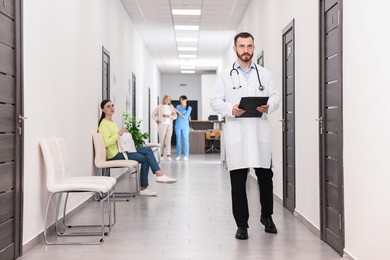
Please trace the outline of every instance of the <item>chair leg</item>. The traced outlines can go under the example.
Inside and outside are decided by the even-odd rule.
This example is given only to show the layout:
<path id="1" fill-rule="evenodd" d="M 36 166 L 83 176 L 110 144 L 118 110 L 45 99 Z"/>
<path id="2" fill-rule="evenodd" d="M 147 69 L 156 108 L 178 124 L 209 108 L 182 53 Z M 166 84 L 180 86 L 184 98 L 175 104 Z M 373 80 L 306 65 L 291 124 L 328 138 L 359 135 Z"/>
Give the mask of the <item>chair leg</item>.
<path id="1" fill-rule="evenodd" d="M 104 224 L 104 227 L 108 227 L 108 231 L 104 233 L 106 234 L 104 235 L 108 235 L 109 231 L 110 231 L 112 226 L 116 223 L 116 216 L 115 193 L 114 189 L 107 194 L 97 193 L 101 199 L 99 201 L 104 203 L 104 200 L 107 200 L 107 208 L 109 219 L 108 224 Z M 63 217 L 62 222 L 64 227 L 69 228 L 91 227 L 98 227 L 101 225 L 92 225 L 94 224 L 88 225 L 68 225 L 66 222 L 66 209 L 69 195 L 69 191 L 66 196 L 64 204 Z M 114 205 L 114 219 L 112 223 L 111 219 L 111 203 L 115 204 Z M 70 234 L 85 234 L 83 233 L 67 233 Z M 109 198 L 113 197 L 113 201 Z M 64 233 L 62 233 L 58 235 L 64 235 Z M 104 211 L 104 206 L 103 209 Z"/>
<path id="2" fill-rule="evenodd" d="M 49 196 L 46 209 L 45 216 L 45 220 L 44 224 L 45 222 L 44 231 L 44 239 L 46 244 L 53 244 L 48 240 L 47 236 L 48 230 L 48 217 L 50 206 L 50 205 L 52 198 L 56 193 L 51 193 Z M 56 206 L 57 208 L 57 205 Z"/>
<path id="3" fill-rule="evenodd" d="M 140 168 L 139 163 L 136 167 L 136 174 L 135 172 L 136 176 L 136 196 L 138 196 L 140 191 Z"/>
<path id="4" fill-rule="evenodd" d="M 212 142 L 211 147 L 209 147 L 206 151 L 206 153 L 211 152 L 219 152 L 219 151 L 216 147 L 214 142 Z"/>
<path id="5" fill-rule="evenodd" d="M 134 184 L 136 190 L 133 192 L 134 191 L 115 192 L 115 196 L 117 200 L 120 199 L 124 199 L 129 202 L 130 198 L 135 197 L 140 194 L 139 193 L 140 188 L 139 181 L 139 166 L 136 166 L 138 167 L 130 168 L 128 169 L 130 182 L 130 185 L 133 186 L 132 184 L 131 177 L 134 172 L 135 173 L 135 182 L 135 186 Z M 98 168 L 98 176 L 110 176 L 109 172 L 109 168 Z M 97 197 L 96 193 L 95 195 L 95 200 L 99 200 L 102 198 Z M 136 170 L 135 172 L 133 170 L 135 168 Z"/>
<path id="6" fill-rule="evenodd" d="M 55 206 L 56 204 L 55 211 L 55 231 L 59 237 L 61 234 L 60 229 L 58 224 L 59 224 L 58 218 L 60 209 L 60 205 L 62 200 L 62 197 L 63 193 L 58 193 L 56 199 Z"/>
<path id="7" fill-rule="evenodd" d="M 79 225 L 75 226 L 67 225 L 66 226 L 65 215 L 63 221 L 64 226 L 69 228 L 76 227 L 100 227 L 101 231 L 87 232 L 63 232 L 59 230 L 58 223 L 58 218 L 59 208 L 61 203 L 62 193 L 54 193 L 50 194 L 46 210 L 45 218 L 44 239 L 46 244 L 53 245 L 51 244 L 60 245 L 98 245 L 104 242 L 104 236 L 110 231 L 112 226 L 116 223 L 116 214 L 115 193 L 114 189 L 107 194 L 99 193 L 99 195 L 102 199 L 100 201 L 101 221 L 101 225 Z M 54 195 L 58 195 L 56 201 L 54 210 L 54 214 L 56 218 L 54 226 L 55 226 L 57 237 L 71 236 L 99 236 L 102 238 L 97 242 L 66 242 L 55 242 L 49 241 L 48 236 L 48 213 L 50 208 L 50 204 Z M 105 199 L 107 202 L 108 210 L 108 225 L 105 224 L 104 209 L 104 205 Z M 64 204 L 64 215 L 66 211 L 66 205 L 68 200 L 69 192 L 67 192 Z M 111 207 L 113 207 L 113 212 L 111 211 Z M 113 197 L 113 201 L 111 200 L 111 196 Z M 108 231 L 105 230 L 108 226 Z"/>

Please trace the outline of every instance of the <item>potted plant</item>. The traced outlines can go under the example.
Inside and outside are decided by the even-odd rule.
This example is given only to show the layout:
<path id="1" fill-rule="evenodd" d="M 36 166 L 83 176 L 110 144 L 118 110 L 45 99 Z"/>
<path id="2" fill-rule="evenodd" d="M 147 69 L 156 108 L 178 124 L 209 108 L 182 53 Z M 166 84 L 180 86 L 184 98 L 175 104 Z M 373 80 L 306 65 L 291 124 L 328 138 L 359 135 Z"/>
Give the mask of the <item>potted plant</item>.
<path id="1" fill-rule="evenodd" d="M 145 143 L 145 139 L 148 139 L 150 136 L 150 134 L 145 132 L 145 133 L 142 132 L 140 128 L 141 120 L 138 121 L 135 116 L 130 116 L 127 112 L 123 112 L 123 121 L 127 129 L 131 134 L 136 147 L 142 147 Z"/>

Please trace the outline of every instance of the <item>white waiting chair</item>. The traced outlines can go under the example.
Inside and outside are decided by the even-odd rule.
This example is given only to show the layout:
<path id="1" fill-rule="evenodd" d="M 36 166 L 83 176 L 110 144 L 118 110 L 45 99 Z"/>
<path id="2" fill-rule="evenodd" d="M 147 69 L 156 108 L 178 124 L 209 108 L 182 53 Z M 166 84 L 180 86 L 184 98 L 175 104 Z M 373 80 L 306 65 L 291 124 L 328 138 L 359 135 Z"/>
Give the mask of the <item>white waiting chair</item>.
<path id="1" fill-rule="evenodd" d="M 47 205 L 45 217 L 44 239 L 47 244 L 61 244 L 65 245 L 74 244 L 100 244 L 104 242 L 104 236 L 107 235 L 111 228 L 116 222 L 115 193 L 114 187 L 116 183 L 116 178 L 97 176 L 71 177 L 71 166 L 69 154 L 65 142 L 63 138 L 43 139 L 40 144 L 45 164 L 47 178 L 46 182 L 47 188 L 50 193 Z M 64 210 L 63 223 L 65 223 L 65 217 L 66 209 L 69 193 L 79 193 L 84 192 L 98 193 L 100 198 L 101 223 L 94 225 L 78 225 L 66 226 L 60 231 L 58 216 L 62 199 L 62 194 L 66 193 L 66 198 L 63 204 Z M 58 238 L 66 236 L 101 236 L 100 240 L 95 242 L 75 241 L 49 241 L 48 236 L 48 218 L 50 205 L 54 195 L 57 195 L 54 210 L 55 222 L 54 227 Z M 108 220 L 108 224 L 105 223 L 105 202 L 107 202 Z M 83 227 L 84 231 L 69 231 L 69 229 L 75 229 Z"/>
<path id="2" fill-rule="evenodd" d="M 95 152 L 94 163 L 96 167 L 99 171 L 98 175 L 105 175 L 103 170 L 113 168 L 128 168 L 130 177 L 135 172 L 135 192 L 130 191 L 128 192 L 116 192 L 117 198 L 118 196 L 127 198 L 132 197 L 139 194 L 140 187 L 139 176 L 140 171 L 139 170 L 139 163 L 134 160 L 106 160 L 106 150 L 103 137 L 100 133 L 93 133 L 93 140 L 94 148 Z"/>

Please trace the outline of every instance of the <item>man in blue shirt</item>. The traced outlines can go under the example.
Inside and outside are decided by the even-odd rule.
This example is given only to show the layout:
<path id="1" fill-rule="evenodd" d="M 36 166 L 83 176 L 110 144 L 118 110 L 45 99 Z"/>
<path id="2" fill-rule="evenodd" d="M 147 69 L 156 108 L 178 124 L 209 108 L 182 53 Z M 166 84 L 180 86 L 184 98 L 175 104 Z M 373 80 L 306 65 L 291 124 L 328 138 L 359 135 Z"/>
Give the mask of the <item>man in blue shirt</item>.
<path id="1" fill-rule="evenodd" d="M 182 142 L 182 138 L 183 136 L 184 146 L 184 156 L 183 160 L 186 161 L 188 160 L 189 152 L 189 140 L 190 124 L 189 122 L 192 109 L 191 106 L 188 106 L 187 101 L 187 97 L 184 95 L 179 98 L 181 105 L 176 106 L 176 111 L 178 114 L 175 125 L 176 143 L 177 156 L 176 160 L 180 160 L 181 158 Z"/>

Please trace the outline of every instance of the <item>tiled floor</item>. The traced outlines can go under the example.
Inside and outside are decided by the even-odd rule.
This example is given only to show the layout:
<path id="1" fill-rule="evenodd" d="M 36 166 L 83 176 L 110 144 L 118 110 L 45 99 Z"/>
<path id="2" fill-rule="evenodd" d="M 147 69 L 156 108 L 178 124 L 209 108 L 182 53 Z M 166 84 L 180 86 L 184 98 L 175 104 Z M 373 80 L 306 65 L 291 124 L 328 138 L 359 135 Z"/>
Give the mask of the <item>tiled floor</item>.
<path id="1" fill-rule="evenodd" d="M 278 227 L 279 234 L 266 234 L 263 227 L 259 222 L 258 188 L 254 179 L 249 178 L 248 189 L 251 216 L 250 219 L 249 240 L 239 241 L 234 238 L 236 227 L 231 212 L 230 188 L 228 172 L 224 170 L 220 163 L 218 154 L 206 155 L 191 155 L 188 162 L 166 161 L 161 162 L 162 169 L 169 175 L 178 179 L 177 184 L 158 184 L 154 182 L 154 176 L 150 176 L 151 188 L 158 192 L 158 197 L 138 197 L 128 202 L 121 201 L 117 203 L 117 223 L 103 244 L 99 246 L 49 246 L 42 243 L 35 247 L 19 259 L 23 260 L 64 259 L 124 260 L 133 259 L 140 260 L 169 259 L 182 260 L 187 259 L 196 260 L 221 259 L 225 260 L 262 259 L 305 259 L 309 260 L 324 259 L 341 259 L 338 254 L 314 235 L 289 212 L 276 202 L 273 219 Z M 94 203 L 80 213 L 80 218 L 89 218 L 95 215 L 92 211 L 97 208 Z"/>

